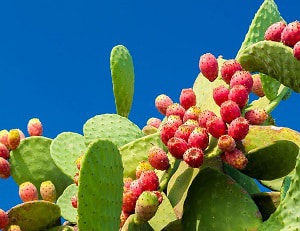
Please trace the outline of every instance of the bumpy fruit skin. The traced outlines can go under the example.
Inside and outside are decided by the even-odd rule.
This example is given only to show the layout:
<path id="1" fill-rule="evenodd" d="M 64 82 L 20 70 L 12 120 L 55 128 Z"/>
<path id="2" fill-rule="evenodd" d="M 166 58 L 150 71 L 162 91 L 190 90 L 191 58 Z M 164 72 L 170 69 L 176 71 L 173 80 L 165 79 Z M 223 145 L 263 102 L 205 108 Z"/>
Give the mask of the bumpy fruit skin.
<path id="1" fill-rule="evenodd" d="M 161 129 L 160 132 L 160 136 L 162 141 L 166 146 L 167 144 L 169 139 L 173 137 L 178 127 L 177 127 L 175 123 L 174 123 L 167 122 L 163 124 Z"/>
<path id="2" fill-rule="evenodd" d="M 249 128 L 249 124 L 247 120 L 243 117 L 238 117 L 231 122 L 228 127 L 228 135 L 229 135 L 234 139 L 237 141 L 243 140 L 246 136 L 248 134 Z"/>
<path id="3" fill-rule="evenodd" d="M 131 183 L 133 180 L 131 177 L 127 177 L 123 178 L 123 192 L 125 192 L 129 191 Z"/>
<path id="4" fill-rule="evenodd" d="M 181 116 L 175 115 L 170 115 L 169 117 L 168 115 L 166 122 L 170 124 L 174 125 L 175 128 L 176 126 L 176 130 L 182 123 L 183 125 L 183 120 L 179 117 Z"/>
<path id="5" fill-rule="evenodd" d="M 120 227 L 121 229 L 124 225 L 126 221 L 130 215 L 130 213 L 127 213 L 123 211 L 121 211 L 120 220 Z"/>
<path id="6" fill-rule="evenodd" d="M 245 113 L 245 118 L 248 120 L 249 124 L 254 125 L 261 125 L 268 119 L 268 115 L 264 109 L 260 108 L 255 108 L 250 110 Z"/>
<path id="7" fill-rule="evenodd" d="M 202 74 L 211 82 L 212 82 L 217 78 L 219 69 L 217 60 L 215 56 L 210 53 L 206 53 L 201 56 L 199 62 L 199 67 Z"/>
<path id="8" fill-rule="evenodd" d="M 187 141 L 181 138 L 175 137 L 173 137 L 168 141 L 167 146 L 169 151 L 172 156 L 178 159 L 182 159 L 184 153 L 188 148 L 189 147 Z"/>
<path id="9" fill-rule="evenodd" d="M 188 141 L 188 139 L 195 126 L 186 124 L 183 124 L 179 126 L 174 135 L 174 137 L 181 138 L 185 140 L 186 141 Z"/>
<path id="10" fill-rule="evenodd" d="M 7 231 L 21 231 L 21 230 L 20 226 L 16 225 L 10 225 Z"/>
<path id="11" fill-rule="evenodd" d="M 154 170 L 150 170 L 148 171 L 142 172 L 142 173 L 139 179 L 141 186 L 142 184 L 143 191 L 154 191 L 158 190 L 159 184 L 159 179 L 157 175 Z"/>
<path id="12" fill-rule="evenodd" d="M 12 150 L 16 149 L 20 143 L 21 138 L 20 135 L 20 134 L 18 129 L 11 129 L 8 134 L 8 147 Z"/>
<path id="13" fill-rule="evenodd" d="M 253 79 L 253 83 L 252 92 L 259 97 L 261 97 L 265 96 L 265 95 L 262 84 L 260 76 L 260 74 L 254 74 L 252 75 Z"/>
<path id="14" fill-rule="evenodd" d="M 283 21 L 278 21 L 280 22 L 276 22 L 270 25 L 265 32 L 264 39 L 267 40 L 279 42 L 281 41 L 281 34 L 285 27 L 286 27 L 286 23 Z"/>
<path id="15" fill-rule="evenodd" d="M 9 223 L 9 219 L 7 214 L 4 210 L 0 209 L 0 229 L 4 229 L 8 224 Z"/>
<path id="16" fill-rule="evenodd" d="M 252 90 L 253 84 L 253 79 L 251 73 L 247 71 L 236 71 L 233 75 L 230 81 L 230 88 L 231 88 L 236 85 L 241 85 L 245 86 L 249 94 Z"/>
<path id="17" fill-rule="evenodd" d="M 2 143 L 0 143 L 0 157 L 1 157 L 5 159 L 9 159 L 10 155 L 10 152 L 9 149 L 6 147 L 7 146 Z"/>
<path id="18" fill-rule="evenodd" d="M 299 41 L 300 41 L 300 22 L 298 21 L 294 21 L 290 23 L 284 28 L 284 29 L 281 34 L 281 41 L 286 45 L 292 47 Z"/>
<path id="19" fill-rule="evenodd" d="M 32 136 L 42 136 L 43 132 L 43 127 L 41 121 L 37 118 L 33 118 L 29 120 L 27 126 L 27 130 L 29 135 Z"/>
<path id="20" fill-rule="evenodd" d="M 225 135 L 220 136 L 218 140 L 218 143 L 217 144 L 219 149 L 225 152 L 229 152 L 234 150 L 236 146 L 236 143 L 234 139 L 229 135 L 225 134 Z"/>
<path id="21" fill-rule="evenodd" d="M 1 143 L 8 147 L 8 130 L 4 129 L 0 131 L 0 143 Z"/>
<path id="22" fill-rule="evenodd" d="M 180 105 L 186 110 L 192 106 L 195 106 L 196 104 L 196 95 L 192 88 L 188 88 L 186 89 L 182 89 L 180 96 Z"/>
<path id="23" fill-rule="evenodd" d="M 77 208 L 78 206 L 78 197 L 79 196 L 75 195 L 71 198 L 71 204 L 73 208 Z"/>
<path id="24" fill-rule="evenodd" d="M 294 45 L 293 50 L 293 54 L 296 59 L 300 61 L 300 41 L 299 41 Z"/>
<path id="25" fill-rule="evenodd" d="M 166 152 L 161 148 L 157 146 L 153 146 L 149 149 L 148 154 L 148 160 L 151 165 L 156 169 L 161 170 L 163 171 L 168 169 L 169 167 L 170 166 L 168 157 Z"/>
<path id="26" fill-rule="evenodd" d="M 226 134 L 227 132 L 227 127 L 225 123 L 222 119 L 223 118 L 215 117 L 211 117 L 207 122 L 207 129 L 208 133 L 210 133 L 213 137 L 218 138 L 222 135 Z"/>
<path id="27" fill-rule="evenodd" d="M 222 154 L 221 155 L 222 160 L 230 165 L 235 168 L 241 170 L 243 170 L 246 166 L 248 162 L 248 160 L 242 151 L 236 148 L 233 151 L 229 152 L 225 152 Z"/>
<path id="28" fill-rule="evenodd" d="M 198 148 L 192 147 L 188 149 L 187 149 L 183 156 L 183 159 L 188 166 L 194 168 L 198 168 L 203 164 L 204 158 L 204 154 L 203 150 Z"/>
<path id="29" fill-rule="evenodd" d="M 9 178 L 10 177 L 10 173 L 11 169 L 10 164 L 7 160 L 1 157 L 0 158 L 0 178 L 5 179 Z"/>
<path id="30" fill-rule="evenodd" d="M 241 71 L 242 69 L 242 68 L 241 64 L 236 61 L 238 60 L 232 59 L 228 60 L 226 60 L 223 64 L 221 68 L 221 76 L 224 81 L 228 84 L 229 84 L 231 79 L 233 75 L 236 71 Z"/>
<path id="31" fill-rule="evenodd" d="M 235 102 L 231 100 L 226 100 L 228 101 L 223 102 L 220 107 L 220 114 L 222 119 L 227 123 L 229 123 L 236 118 L 240 117 L 241 116 L 241 112 L 238 104 Z"/>
<path id="32" fill-rule="evenodd" d="M 45 181 L 41 183 L 40 188 L 40 193 L 43 200 L 47 201 L 52 202 L 54 203 L 56 200 L 56 189 L 54 184 L 50 181 Z"/>
<path id="33" fill-rule="evenodd" d="M 148 125 L 152 125 L 154 127 L 158 128 L 159 127 L 161 123 L 161 119 L 154 117 L 152 117 L 148 119 L 146 123 Z"/>
<path id="34" fill-rule="evenodd" d="M 36 187 L 30 182 L 23 182 L 19 187 L 19 195 L 22 201 L 25 202 L 31 201 L 38 200 L 38 192 Z"/>
<path id="35" fill-rule="evenodd" d="M 246 88 L 242 85 L 236 85 L 232 87 L 229 92 L 228 99 L 233 101 L 237 103 L 239 105 L 240 109 L 244 108 L 247 104 L 249 96 L 249 94 Z"/>
<path id="36" fill-rule="evenodd" d="M 138 197 L 137 197 L 133 191 L 128 191 L 124 193 L 123 194 L 122 211 L 126 212 L 124 213 L 128 213 L 130 214 L 134 212 L 136 202 Z"/>
<path id="37" fill-rule="evenodd" d="M 204 150 L 208 147 L 209 143 L 209 136 L 206 129 L 201 127 L 195 127 L 191 134 L 190 135 L 188 139 L 188 145 L 191 147 L 196 147 L 201 149 Z"/>
<path id="38" fill-rule="evenodd" d="M 155 106 L 156 108 L 161 114 L 166 115 L 166 111 L 167 107 L 173 103 L 172 99 L 168 96 L 164 94 L 161 94 L 157 96 L 155 100 Z"/>
<path id="39" fill-rule="evenodd" d="M 136 196 L 137 197 L 143 192 L 143 188 L 139 180 L 140 179 L 135 179 L 137 180 L 133 180 L 130 185 L 129 187 L 129 191 L 132 191 Z"/>
<path id="40" fill-rule="evenodd" d="M 140 161 L 136 168 L 136 177 L 137 179 L 141 176 L 142 172 L 151 170 L 155 170 L 154 169 L 150 163 L 148 162 L 150 161 L 143 160 L 141 161 Z"/>
<path id="41" fill-rule="evenodd" d="M 136 202 L 135 210 L 136 218 L 136 222 L 139 223 L 143 223 L 149 221 L 155 214 L 159 206 L 158 198 L 157 197 L 155 193 L 148 191 L 144 191 L 139 197 Z"/>
<path id="42" fill-rule="evenodd" d="M 199 125 L 200 127 L 207 128 L 207 122 L 210 118 L 215 117 L 216 117 L 216 114 L 214 112 L 207 110 L 202 111 L 199 115 L 199 120 L 198 118 Z"/>
<path id="43" fill-rule="evenodd" d="M 201 114 L 201 109 L 197 106 L 192 106 L 186 110 L 183 118 L 183 122 L 185 122 L 190 119 L 195 120 L 199 121 L 198 120 L 200 112 Z"/>
<path id="44" fill-rule="evenodd" d="M 167 107 L 166 114 L 167 117 L 171 115 L 178 115 L 181 119 L 182 120 L 186 110 L 179 104 L 178 103 L 174 103 L 172 104 Z"/>
<path id="45" fill-rule="evenodd" d="M 221 106 L 222 103 L 228 100 L 228 97 L 229 91 L 228 87 L 224 86 L 225 85 L 221 85 L 213 89 L 213 98 L 215 102 L 218 106 Z"/>

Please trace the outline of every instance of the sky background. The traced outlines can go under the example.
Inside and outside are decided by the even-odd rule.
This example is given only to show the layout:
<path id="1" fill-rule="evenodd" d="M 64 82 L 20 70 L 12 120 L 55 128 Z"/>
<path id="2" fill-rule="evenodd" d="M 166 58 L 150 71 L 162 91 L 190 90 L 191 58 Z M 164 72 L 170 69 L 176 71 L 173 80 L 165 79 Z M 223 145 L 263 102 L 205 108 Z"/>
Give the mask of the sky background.
<path id="1" fill-rule="evenodd" d="M 169 95 L 173 100 L 178 102 L 181 89 L 192 87 L 199 72 L 198 63 L 200 55 L 210 52 L 217 56 L 221 55 L 226 59 L 234 58 L 242 42 L 254 15 L 263 1 L 254 0 L 242 1 L 231 0 L 225 1 L 163 1 L 94 1 L 63 1 L 59 0 L 45 1 L 15 1 L 0 1 L 0 94 L 2 105 L 0 117 L 0 129 L 20 128 L 27 135 L 26 126 L 29 118 L 38 117 L 44 125 L 44 135 L 53 139 L 60 133 L 66 131 L 76 132 L 82 134 L 82 127 L 86 120 L 98 114 L 115 113 L 114 101 L 109 64 L 110 51 L 114 45 L 123 44 L 128 48 L 133 58 L 135 70 L 135 91 L 132 109 L 129 118 L 142 129 L 149 117 L 163 117 L 155 110 L 154 101 L 156 96 L 163 93 Z M 285 126 L 300 131 L 299 114 L 299 94 L 293 93 L 290 99 L 281 103 L 273 113 L 278 126 Z M 0 208 L 7 210 L 20 202 L 17 187 L 11 178 L 6 180 L 0 179 Z M 299 19 L 299 0 L 277 0 L 276 2 L 283 18 L 288 22 Z"/>

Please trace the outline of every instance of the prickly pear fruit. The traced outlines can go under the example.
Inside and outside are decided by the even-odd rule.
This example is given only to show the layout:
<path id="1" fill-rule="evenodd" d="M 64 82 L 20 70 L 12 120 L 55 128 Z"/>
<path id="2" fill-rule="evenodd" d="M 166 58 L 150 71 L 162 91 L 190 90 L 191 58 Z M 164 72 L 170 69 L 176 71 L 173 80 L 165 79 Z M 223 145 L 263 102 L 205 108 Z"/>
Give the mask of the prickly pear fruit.
<path id="1" fill-rule="evenodd" d="M 236 85 L 232 87 L 229 92 L 228 99 L 233 101 L 237 103 L 241 109 L 245 107 L 248 101 L 249 95 L 249 94 L 246 88 L 242 85 Z"/>
<path id="2" fill-rule="evenodd" d="M 196 104 L 196 95 L 192 88 L 188 88 L 186 89 L 182 89 L 180 96 L 180 105 L 186 110 L 192 106 L 195 106 Z"/>
<path id="3" fill-rule="evenodd" d="M 167 122 L 163 124 L 160 132 L 160 136 L 162 141 L 166 146 L 168 142 L 168 141 L 173 137 L 178 127 L 177 126 L 175 123 Z"/>
<path id="4" fill-rule="evenodd" d="M 10 178 L 10 173 L 11 169 L 10 164 L 7 160 L 1 157 L 0 158 L 0 178 L 7 179 L 9 176 Z"/>
<path id="5" fill-rule="evenodd" d="M 221 85 L 213 89 L 213 98 L 215 102 L 218 106 L 221 106 L 222 103 L 228 100 L 228 97 L 229 91 L 228 87 L 224 86 L 225 85 Z"/>
<path id="6" fill-rule="evenodd" d="M 34 184 L 31 184 L 33 183 L 27 181 L 27 182 L 22 183 L 19 187 L 19 195 L 22 201 L 25 202 L 31 201 L 38 200 L 38 193 L 37 189 Z"/>
<path id="7" fill-rule="evenodd" d="M 131 183 L 133 180 L 131 177 L 127 177 L 123 178 L 123 186 L 124 184 L 123 188 L 123 192 L 129 191 Z"/>
<path id="8" fill-rule="evenodd" d="M 226 100 L 228 101 L 223 102 L 220 107 L 220 114 L 222 119 L 227 123 L 229 123 L 233 120 L 241 116 L 241 112 L 238 104 L 235 102 L 231 100 Z"/>
<path id="9" fill-rule="evenodd" d="M 218 67 L 218 63 L 216 57 L 210 53 L 206 53 L 201 56 L 199 62 L 199 66 L 200 70 L 204 77 L 205 77 L 211 82 L 212 82 L 217 78 L 219 69 Z"/>
<path id="10" fill-rule="evenodd" d="M 218 142 L 217 144 L 219 149 L 226 152 L 230 152 L 234 150 L 236 146 L 236 143 L 234 139 L 229 135 L 226 134 L 219 137 Z"/>
<path id="11" fill-rule="evenodd" d="M 139 197 L 136 202 L 135 211 L 136 217 L 136 221 L 141 223 L 149 221 L 155 214 L 159 206 L 158 198 L 154 192 L 146 191 L 144 191 Z"/>
<path id="12" fill-rule="evenodd" d="M 281 34 L 281 41 L 286 45 L 292 47 L 299 41 L 300 41 L 300 22 L 298 21 L 294 21 L 290 23 L 283 29 L 283 30 Z"/>
<path id="13" fill-rule="evenodd" d="M 167 145 L 168 149 L 172 156 L 173 156 L 178 159 L 182 159 L 183 157 L 184 152 L 188 149 L 189 145 L 188 145 L 187 141 L 181 138 L 176 137 L 172 137 L 168 142 Z"/>
<path id="14" fill-rule="evenodd" d="M 1 157 L 5 159 L 9 159 L 10 155 L 10 152 L 9 149 L 6 147 L 7 146 L 2 143 L 0 143 L 0 157 Z"/>
<path id="15" fill-rule="evenodd" d="M 71 204 L 73 208 L 77 208 L 78 206 L 78 197 L 79 196 L 75 195 L 71 198 Z"/>
<path id="16" fill-rule="evenodd" d="M 221 155 L 222 160 L 224 161 L 233 167 L 237 169 L 241 170 L 245 168 L 248 162 L 248 160 L 242 151 L 236 148 L 233 151 L 229 152 L 225 152 L 222 154 Z"/>
<path id="17" fill-rule="evenodd" d="M 187 149 L 183 156 L 183 159 L 187 165 L 188 164 L 190 167 L 194 168 L 198 168 L 203 164 L 204 158 L 204 154 L 203 150 L 199 149 L 200 148 L 190 147 L 192 148 Z"/>
<path id="18" fill-rule="evenodd" d="M 265 96 L 265 95 L 262 84 L 260 76 L 260 74 L 254 74 L 252 75 L 253 79 L 253 83 L 252 92 L 259 97 L 261 97 Z"/>
<path id="19" fill-rule="evenodd" d="M 164 94 L 161 94 L 157 96 L 155 100 L 155 106 L 156 108 L 161 114 L 166 115 L 166 113 L 167 107 L 173 103 L 172 99 L 168 96 Z"/>
<path id="20" fill-rule="evenodd" d="M 161 170 L 163 171 L 168 169 L 170 164 L 169 165 L 169 160 L 167 154 L 163 149 L 158 146 L 155 146 L 155 145 L 151 147 L 148 152 L 148 160 L 151 165 L 156 169 Z"/>
<path id="21" fill-rule="evenodd" d="M 199 115 L 199 120 L 198 118 L 199 125 L 200 127 L 207 128 L 207 122 L 210 118 L 215 117 L 216 117 L 216 114 L 214 112 L 207 110 L 202 111 Z"/>
<path id="22" fill-rule="evenodd" d="M 150 170 L 154 170 L 153 166 L 148 162 L 150 161 L 143 160 L 141 161 L 140 161 L 136 168 L 136 177 L 137 179 L 141 176 L 142 172 Z"/>
<path id="23" fill-rule="evenodd" d="M 208 147 L 209 141 L 209 136 L 206 129 L 201 127 L 195 127 L 193 131 L 191 133 L 188 139 L 188 143 L 190 147 L 196 147 L 201 149 L 204 150 Z"/>
<path id="24" fill-rule="evenodd" d="M 162 121 L 158 118 L 152 117 L 148 119 L 146 123 L 148 125 L 150 125 L 156 128 L 158 128 L 160 126 L 161 122 Z"/>
<path id="25" fill-rule="evenodd" d="M 280 22 L 276 22 L 270 25 L 265 32 L 264 39 L 267 40 L 279 42 L 281 41 L 281 34 L 285 27 L 286 27 L 286 23 L 283 21 L 278 21 Z"/>
<path id="26" fill-rule="evenodd" d="M 43 132 L 43 127 L 41 121 L 37 118 L 33 118 L 29 120 L 27 126 L 27 130 L 29 135 L 32 136 L 42 136 Z"/>
<path id="27" fill-rule="evenodd" d="M 139 180 L 140 179 L 135 179 L 137 180 L 133 180 L 130 185 L 129 187 L 129 191 L 132 191 L 136 196 L 137 197 L 143 192 L 143 188 Z"/>
<path id="28" fill-rule="evenodd" d="M 192 106 L 186 110 L 183 118 L 183 122 L 187 122 L 186 121 L 191 119 L 193 120 L 197 120 L 198 122 L 199 114 L 201 113 L 201 109 L 199 107 L 195 106 Z"/>
<path id="29" fill-rule="evenodd" d="M 135 206 L 137 199 L 138 198 L 134 192 L 129 190 L 130 191 L 128 191 L 124 193 L 123 194 L 122 211 L 124 211 L 126 213 L 130 213 L 130 214 L 134 212 Z"/>
<path id="30" fill-rule="evenodd" d="M 16 225 L 10 225 L 7 231 L 21 231 L 21 230 L 20 226 Z"/>
<path id="31" fill-rule="evenodd" d="M 247 90 L 249 94 L 252 90 L 253 84 L 253 79 L 251 73 L 247 71 L 236 71 L 233 75 L 230 81 L 230 88 L 231 88 L 236 85 L 243 85 Z"/>
<path id="32" fill-rule="evenodd" d="M 150 171 L 146 171 L 142 172 L 141 176 L 140 176 L 139 180 L 142 186 L 144 192 L 145 191 L 154 191 L 158 190 L 159 184 L 159 179 L 157 175 L 154 170 L 148 170 Z"/>
<path id="33" fill-rule="evenodd" d="M 20 133 L 18 129 L 11 129 L 8 134 L 8 147 L 12 150 L 16 149 L 20 143 L 21 137 L 20 138 Z"/>
<path id="34" fill-rule="evenodd" d="M 255 108 L 250 110 L 245 113 L 245 118 L 248 120 L 249 124 L 254 125 L 260 125 L 264 123 L 268 118 L 268 114 L 266 112 L 263 108 Z"/>
<path id="35" fill-rule="evenodd" d="M 221 68 L 221 76 L 224 81 L 228 84 L 229 84 L 231 79 L 233 75 L 236 71 L 241 71 L 242 69 L 242 68 L 241 64 L 236 61 L 238 60 L 232 59 L 228 60 L 226 60 L 223 64 Z"/>
<path id="36" fill-rule="evenodd" d="M 181 120 L 182 120 L 186 110 L 181 105 L 177 103 L 174 103 L 172 104 L 167 107 L 166 114 L 167 117 L 171 115 L 176 115 L 180 116 Z"/>
<path id="37" fill-rule="evenodd" d="M 56 200 L 56 189 L 54 184 L 50 181 L 45 181 L 41 183 L 40 188 L 40 193 L 43 200 L 51 202 L 55 202 Z"/>
<path id="38" fill-rule="evenodd" d="M 300 41 L 299 41 L 294 45 L 293 50 L 293 54 L 296 59 L 300 61 Z"/>
<path id="39" fill-rule="evenodd" d="M 0 229 L 4 229 L 8 224 L 9 223 L 9 219 L 7 214 L 4 210 L 0 209 Z"/>
<path id="40" fill-rule="evenodd" d="M 245 138 L 248 133 L 249 129 L 249 124 L 247 120 L 243 117 L 238 117 L 231 122 L 228 127 L 228 135 L 229 135 L 237 141 L 242 140 Z"/>
<path id="41" fill-rule="evenodd" d="M 0 143 L 1 143 L 8 147 L 8 131 L 5 129 L 4 129 L 0 131 Z"/>
<path id="42" fill-rule="evenodd" d="M 186 124 L 183 124 L 179 126 L 174 135 L 174 137 L 176 137 L 184 139 L 186 141 L 188 141 L 188 139 L 190 135 L 194 128 L 194 126 Z"/>
<path id="43" fill-rule="evenodd" d="M 151 125 L 146 125 L 142 128 L 142 132 L 146 135 L 148 135 L 156 133 L 158 130 L 159 129 Z"/>
<path id="44" fill-rule="evenodd" d="M 227 130 L 227 127 L 225 123 L 222 118 L 215 116 L 216 117 L 212 117 L 208 120 L 206 125 L 208 133 L 210 133 L 213 137 L 218 138 L 222 135 L 226 134 Z"/>

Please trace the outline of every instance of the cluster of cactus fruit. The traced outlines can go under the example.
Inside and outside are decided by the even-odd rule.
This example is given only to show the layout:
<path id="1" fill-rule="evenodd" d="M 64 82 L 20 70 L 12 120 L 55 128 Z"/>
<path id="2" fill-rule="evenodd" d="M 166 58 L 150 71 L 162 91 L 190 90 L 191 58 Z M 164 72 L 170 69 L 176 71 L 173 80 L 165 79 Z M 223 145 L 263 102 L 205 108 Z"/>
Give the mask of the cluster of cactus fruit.
<path id="1" fill-rule="evenodd" d="M 132 59 L 126 47 L 119 45 L 112 49 L 110 59 L 111 73 L 117 113 L 97 115 L 87 120 L 83 126 L 83 134 L 64 132 L 51 139 L 43 136 L 43 127 L 38 118 L 28 121 L 28 138 L 20 129 L 4 130 L 0 131 L 0 177 L 6 179 L 11 176 L 19 186 L 19 197 L 24 202 L 6 211 L 0 209 L 0 229 L 7 231 L 24 230 L 28 231 L 91 230 L 232 230 L 300 230 L 299 211 L 300 187 L 300 161 L 299 156 L 300 134 L 292 129 L 276 126 L 271 113 L 281 101 L 288 98 L 292 91 L 300 93 L 300 23 L 296 21 L 287 24 L 280 15 L 274 0 L 265 0 L 257 12 L 236 58 L 226 60 L 209 53 L 201 55 L 199 62 L 200 73 L 192 87 L 182 89 L 177 104 L 166 94 L 157 95 L 154 105 L 164 118 L 150 117 L 142 129 L 128 119 L 131 108 L 134 90 L 134 71 Z M 269 192 L 260 192 L 257 182 L 269 188 Z"/>

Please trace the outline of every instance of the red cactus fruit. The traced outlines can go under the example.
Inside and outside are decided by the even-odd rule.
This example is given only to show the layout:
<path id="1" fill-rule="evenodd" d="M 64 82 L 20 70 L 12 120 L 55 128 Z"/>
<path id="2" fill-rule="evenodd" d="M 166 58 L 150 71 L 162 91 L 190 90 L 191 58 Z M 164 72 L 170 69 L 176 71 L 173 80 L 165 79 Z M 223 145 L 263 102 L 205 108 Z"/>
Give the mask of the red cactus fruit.
<path id="1" fill-rule="evenodd" d="M 8 161 L 9 160 L 3 159 L 5 158 L 0 157 L 0 178 L 5 179 L 6 179 L 10 177 L 10 173 L 11 169 L 10 164 Z"/>
<path id="2" fill-rule="evenodd" d="M 1 130 L 0 133 L 0 143 L 1 143 L 8 147 L 8 132 L 5 128 L 4 130 Z"/>
<path id="3" fill-rule="evenodd" d="M 134 211 L 136 202 L 138 197 L 136 196 L 134 192 L 129 190 L 130 191 L 128 191 L 124 193 L 123 194 L 122 207 L 122 211 L 124 211 L 126 213 L 132 214 Z"/>
<path id="4" fill-rule="evenodd" d="M 166 122 L 167 122 L 174 125 L 176 128 L 177 129 L 183 122 L 183 120 L 179 117 L 181 116 L 175 115 L 170 115 L 169 117 L 168 115 Z"/>
<path id="5" fill-rule="evenodd" d="M 212 82 L 217 78 L 219 69 L 217 60 L 215 56 L 210 53 L 206 53 L 201 56 L 199 62 L 199 66 L 200 70 L 204 77 L 205 77 L 211 82 Z"/>
<path id="6" fill-rule="evenodd" d="M 224 81 L 228 84 L 229 84 L 231 79 L 233 75 L 236 71 L 241 71 L 242 69 L 242 68 L 241 64 L 236 61 L 238 60 L 232 59 L 228 60 L 226 60 L 223 64 L 221 68 L 221 76 Z"/>
<path id="7" fill-rule="evenodd" d="M 135 179 L 137 180 L 133 180 L 130 185 L 129 190 L 130 191 L 132 191 L 137 197 L 143 192 L 143 188 L 139 180 L 140 179 Z"/>
<path id="8" fill-rule="evenodd" d="M 148 119 L 146 123 L 148 125 L 150 125 L 156 128 L 158 128 L 159 127 L 161 123 L 161 119 L 154 117 L 152 117 Z"/>
<path id="9" fill-rule="evenodd" d="M 25 202 L 31 201 L 38 200 L 38 193 L 37 189 L 33 183 L 32 185 L 32 183 L 28 181 L 23 183 L 19 186 L 19 195 L 22 201 Z"/>
<path id="10" fill-rule="evenodd" d="M 237 141 L 244 139 L 248 133 L 249 129 L 249 125 L 248 120 L 243 117 L 238 117 L 231 122 L 228 127 L 228 135 L 229 135 L 234 139 Z"/>
<path id="11" fill-rule="evenodd" d="M 281 34 L 281 41 L 286 45 L 292 47 L 299 41 L 300 41 L 300 22 L 296 20 L 288 24 L 283 30 Z"/>
<path id="12" fill-rule="evenodd" d="M 42 136 L 43 132 L 43 127 L 41 121 L 37 118 L 33 118 L 29 120 L 27 126 L 27 130 L 29 135 L 32 136 Z"/>
<path id="13" fill-rule="evenodd" d="M 211 118 L 207 121 L 207 129 L 208 133 L 210 133 L 213 137 L 218 138 L 222 135 L 226 134 L 227 132 L 227 127 L 224 121 L 220 118 L 216 116 Z"/>
<path id="14" fill-rule="evenodd" d="M 2 229 L 6 228 L 9 222 L 8 214 L 4 211 L 5 210 L 0 209 L 0 229 Z"/>
<path id="15" fill-rule="evenodd" d="M 192 106 L 186 110 L 184 115 L 183 118 L 183 122 L 185 122 L 190 119 L 195 120 L 197 120 L 198 122 L 199 115 L 201 111 L 201 109 L 197 106 Z"/>
<path id="16" fill-rule="evenodd" d="M 184 153 L 188 148 L 189 147 L 187 141 L 181 138 L 176 137 L 172 137 L 168 142 L 167 145 L 168 149 L 172 156 L 173 156 L 178 159 L 182 159 Z"/>
<path id="17" fill-rule="evenodd" d="M 181 138 L 185 140 L 186 141 L 187 141 L 189 137 L 195 126 L 186 124 L 183 124 L 179 126 L 174 135 L 174 137 Z"/>
<path id="18" fill-rule="evenodd" d="M 213 89 L 213 98 L 216 104 L 219 106 L 228 99 L 229 90 L 228 87 L 224 86 L 225 85 L 221 85 Z"/>
<path id="19" fill-rule="evenodd" d="M 2 143 L 0 143 L 0 157 L 4 158 L 5 159 L 9 159 L 10 155 L 10 152 L 6 145 L 5 145 Z"/>
<path id="20" fill-rule="evenodd" d="M 127 213 L 122 210 L 121 212 L 120 219 L 120 227 L 121 229 L 124 225 L 126 221 L 131 214 L 129 213 Z"/>
<path id="21" fill-rule="evenodd" d="M 180 105 L 186 110 L 192 106 L 195 106 L 196 104 L 196 95 L 192 88 L 188 88 L 186 89 L 182 89 L 180 96 Z"/>
<path id="22" fill-rule="evenodd" d="M 249 98 L 249 94 L 246 88 L 242 85 L 236 85 L 232 87 L 229 92 L 228 99 L 233 101 L 237 103 L 239 105 L 240 109 L 244 108 L 247 104 Z"/>
<path id="23" fill-rule="evenodd" d="M 265 32 L 264 39 L 267 40 L 279 42 L 281 41 L 281 34 L 285 27 L 286 27 L 286 23 L 283 21 L 279 21 L 270 25 Z"/>
<path id="24" fill-rule="evenodd" d="M 229 152 L 234 150 L 236 146 L 236 143 L 234 139 L 229 135 L 225 134 L 225 135 L 220 136 L 218 140 L 218 143 L 217 144 L 219 149 L 225 152 Z"/>
<path id="25" fill-rule="evenodd" d="M 208 147 L 209 143 L 209 136 L 206 129 L 201 127 L 195 127 L 191 134 L 190 135 L 188 139 L 188 145 L 191 147 L 196 147 L 201 149 L 204 150 Z"/>
<path id="26" fill-rule="evenodd" d="M 199 125 L 200 127 L 207 128 L 207 122 L 210 118 L 215 117 L 216 117 L 216 114 L 214 112 L 207 110 L 202 111 L 199 115 L 199 120 L 198 118 Z"/>
<path id="27" fill-rule="evenodd" d="M 294 45 L 293 50 L 293 54 L 296 59 L 300 61 L 300 41 L 299 41 Z"/>
<path id="28" fill-rule="evenodd" d="M 253 79 L 251 73 L 247 71 L 236 71 L 233 75 L 230 81 L 230 88 L 231 88 L 236 85 L 241 85 L 245 86 L 249 94 L 252 90 L 253 84 Z"/>
<path id="29" fill-rule="evenodd" d="M 169 162 L 168 156 L 166 152 L 161 148 L 155 145 L 151 147 L 150 148 L 148 152 L 148 160 L 151 165 L 156 169 L 161 170 L 163 171 L 168 169 L 170 165 Z"/>
<path id="30" fill-rule="evenodd" d="M 150 161 L 143 160 L 142 161 L 141 160 L 136 168 L 136 177 L 137 179 L 141 176 L 142 172 L 150 170 L 154 170 L 154 169 L 150 163 L 148 162 Z"/>
<path id="31" fill-rule="evenodd" d="M 250 110 L 245 113 L 245 118 L 248 120 L 249 124 L 254 125 L 260 125 L 264 123 L 268 118 L 268 115 L 264 109 L 260 108 L 255 108 Z"/>
<path id="32" fill-rule="evenodd" d="M 142 172 L 142 173 L 139 179 L 141 186 L 142 184 L 143 191 L 154 191 L 158 190 L 159 184 L 159 179 L 157 175 L 154 170 L 148 170 L 150 171 L 146 171 Z"/>
<path id="33" fill-rule="evenodd" d="M 237 169 L 242 170 L 247 166 L 248 160 L 247 158 L 242 151 L 236 148 L 233 151 L 229 152 L 225 152 L 222 154 L 221 155 L 222 160 L 227 163 L 233 167 Z"/>
<path id="34" fill-rule="evenodd" d="M 265 96 L 265 95 L 262 84 L 260 76 L 260 74 L 253 74 L 252 76 L 253 80 L 253 84 L 252 91 L 256 96 L 261 97 Z"/>
<path id="35" fill-rule="evenodd" d="M 194 168 L 198 168 L 203 164 L 204 158 L 204 154 L 203 150 L 198 148 L 192 147 L 188 149 L 187 149 L 183 156 L 183 159 L 188 166 Z"/>
<path id="36" fill-rule="evenodd" d="M 161 129 L 160 132 L 160 136 L 162 141 L 166 146 L 167 144 L 169 139 L 173 137 L 178 127 L 177 127 L 175 123 L 167 122 L 163 124 Z"/>
<path id="37" fill-rule="evenodd" d="M 164 94 L 161 94 L 157 96 L 155 100 L 155 106 L 156 108 L 161 114 L 166 115 L 166 111 L 167 107 L 173 103 L 172 99 L 168 96 Z"/>
<path id="38" fill-rule="evenodd" d="M 166 114 L 167 117 L 171 115 L 176 115 L 180 116 L 180 117 L 182 120 L 186 110 L 179 104 L 178 103 L 174 103 L 172 104 L 167 107 Z"/>
<path id="39" fill-rule="evenodd" d="M 231 100 L 227 100 L 221 104 L 220 111 L 221 118 L 227 123 L 229 123 L 236 118 L 241 116 L 241 112 L 238 104 L 235 102 Z"/>

